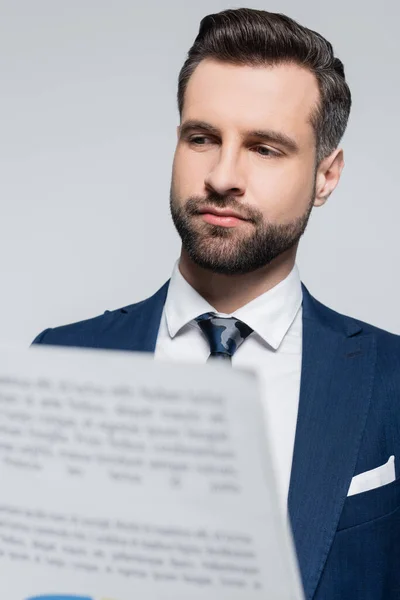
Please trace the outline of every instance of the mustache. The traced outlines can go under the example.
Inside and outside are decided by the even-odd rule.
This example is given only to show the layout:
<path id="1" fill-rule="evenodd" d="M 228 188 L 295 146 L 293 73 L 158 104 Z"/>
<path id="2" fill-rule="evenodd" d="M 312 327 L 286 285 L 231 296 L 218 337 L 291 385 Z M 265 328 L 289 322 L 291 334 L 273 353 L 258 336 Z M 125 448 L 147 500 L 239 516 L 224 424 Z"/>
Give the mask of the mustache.
<path id="1" fill-rule="evenodd" d="M 192 216 L 199 214 L 199 211 L 206 207 L 223 208 L 231 209 L 239 214 L 242 218 L 247 220 L 256 224 L 260 223 L 263 219 L 261 212 L 253 207 L 246 205 L 239 201 L 233 196 L 223 196 L 213 193 L 215 194 L 209 194 L 205 199 L 197 196 L 193 196 L 188 199 L 185 204 L 185 211 Z"/>

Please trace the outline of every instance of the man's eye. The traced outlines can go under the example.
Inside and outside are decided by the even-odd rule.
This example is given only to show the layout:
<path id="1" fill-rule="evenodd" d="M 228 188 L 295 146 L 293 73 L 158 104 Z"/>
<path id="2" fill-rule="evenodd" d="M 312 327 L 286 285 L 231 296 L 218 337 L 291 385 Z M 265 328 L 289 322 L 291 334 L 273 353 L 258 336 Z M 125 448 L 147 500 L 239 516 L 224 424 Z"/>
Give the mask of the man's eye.
<path id="1" fill-rule="evenodd" d="M 262 157 L 267 157 L 265 158 L 271 157 L 275 157 L 279 156 L 279 153 L 265 146 L 257 146 L 253 149 Z"/>
<path id="2" fill-rule="evenodd" d="M 205 136 L 196 135 L 198 136 L 193 136 L 189 139 L 190 143 L 194 144 L 195 145 L 204 145 L 209 142 L 211 142 L 210 138 L 209 138 Z"/>

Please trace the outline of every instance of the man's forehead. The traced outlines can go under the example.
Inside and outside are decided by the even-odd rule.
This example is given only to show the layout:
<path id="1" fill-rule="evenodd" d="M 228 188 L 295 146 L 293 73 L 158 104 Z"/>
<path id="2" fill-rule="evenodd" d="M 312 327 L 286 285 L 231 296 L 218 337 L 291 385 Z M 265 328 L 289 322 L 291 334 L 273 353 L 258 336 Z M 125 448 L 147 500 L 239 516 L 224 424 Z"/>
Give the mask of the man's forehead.
<path id="1" fill-rule="evenodd" d="M 311 128 L 309 119 L 319 100 L 319 91 L 316 77 L 308 70 L 292 63 L 286 63 L 273 66 L 254 67 L 245 65 L 234 65 L 207 59 L 200 63 L 189 80 L 185 95 L 182 119 L 219 119 L 223 118 L 226 122 L 243 122 L 244 128 L 255 128 L 272 122 L 277 126 L 295 129 Z"/>

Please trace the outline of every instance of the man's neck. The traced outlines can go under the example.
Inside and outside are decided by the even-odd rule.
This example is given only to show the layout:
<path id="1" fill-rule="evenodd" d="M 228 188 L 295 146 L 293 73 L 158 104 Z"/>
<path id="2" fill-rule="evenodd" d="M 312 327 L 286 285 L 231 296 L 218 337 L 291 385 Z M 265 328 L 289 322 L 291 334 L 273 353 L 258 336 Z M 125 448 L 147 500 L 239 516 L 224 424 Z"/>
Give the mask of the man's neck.
<path id="1" fill-rule="evenodd" d="M 221 275 L 202 268 L 195 264 L 183 249 L 179 263 L 179 268 L 182 275 L 191 286 L 220 313 L 230 314 L 259 296 L 273 288 L 287 277 L 294 266 L 297 248 L 294 248 L 278 257 L 267 266 L 247 274 L 237 275 Z"/>

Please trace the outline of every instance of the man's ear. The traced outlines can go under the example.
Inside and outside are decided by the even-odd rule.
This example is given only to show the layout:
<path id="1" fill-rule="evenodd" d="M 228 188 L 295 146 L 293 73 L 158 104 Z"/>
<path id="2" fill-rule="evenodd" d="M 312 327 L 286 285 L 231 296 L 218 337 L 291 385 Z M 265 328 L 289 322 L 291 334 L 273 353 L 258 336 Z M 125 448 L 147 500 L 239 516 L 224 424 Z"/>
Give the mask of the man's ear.
<path id="1" fill-rule="evenodd" d="M 316 181 L 316 192 L 314 202 L 314 206 L 317 207 L 322 206 L 327 200 L 338 184 L 344 165 L 344 154 L 342 149 L 337 149 L 329 155 L 329 156 L 322 160 L 317 170 Z"/>

